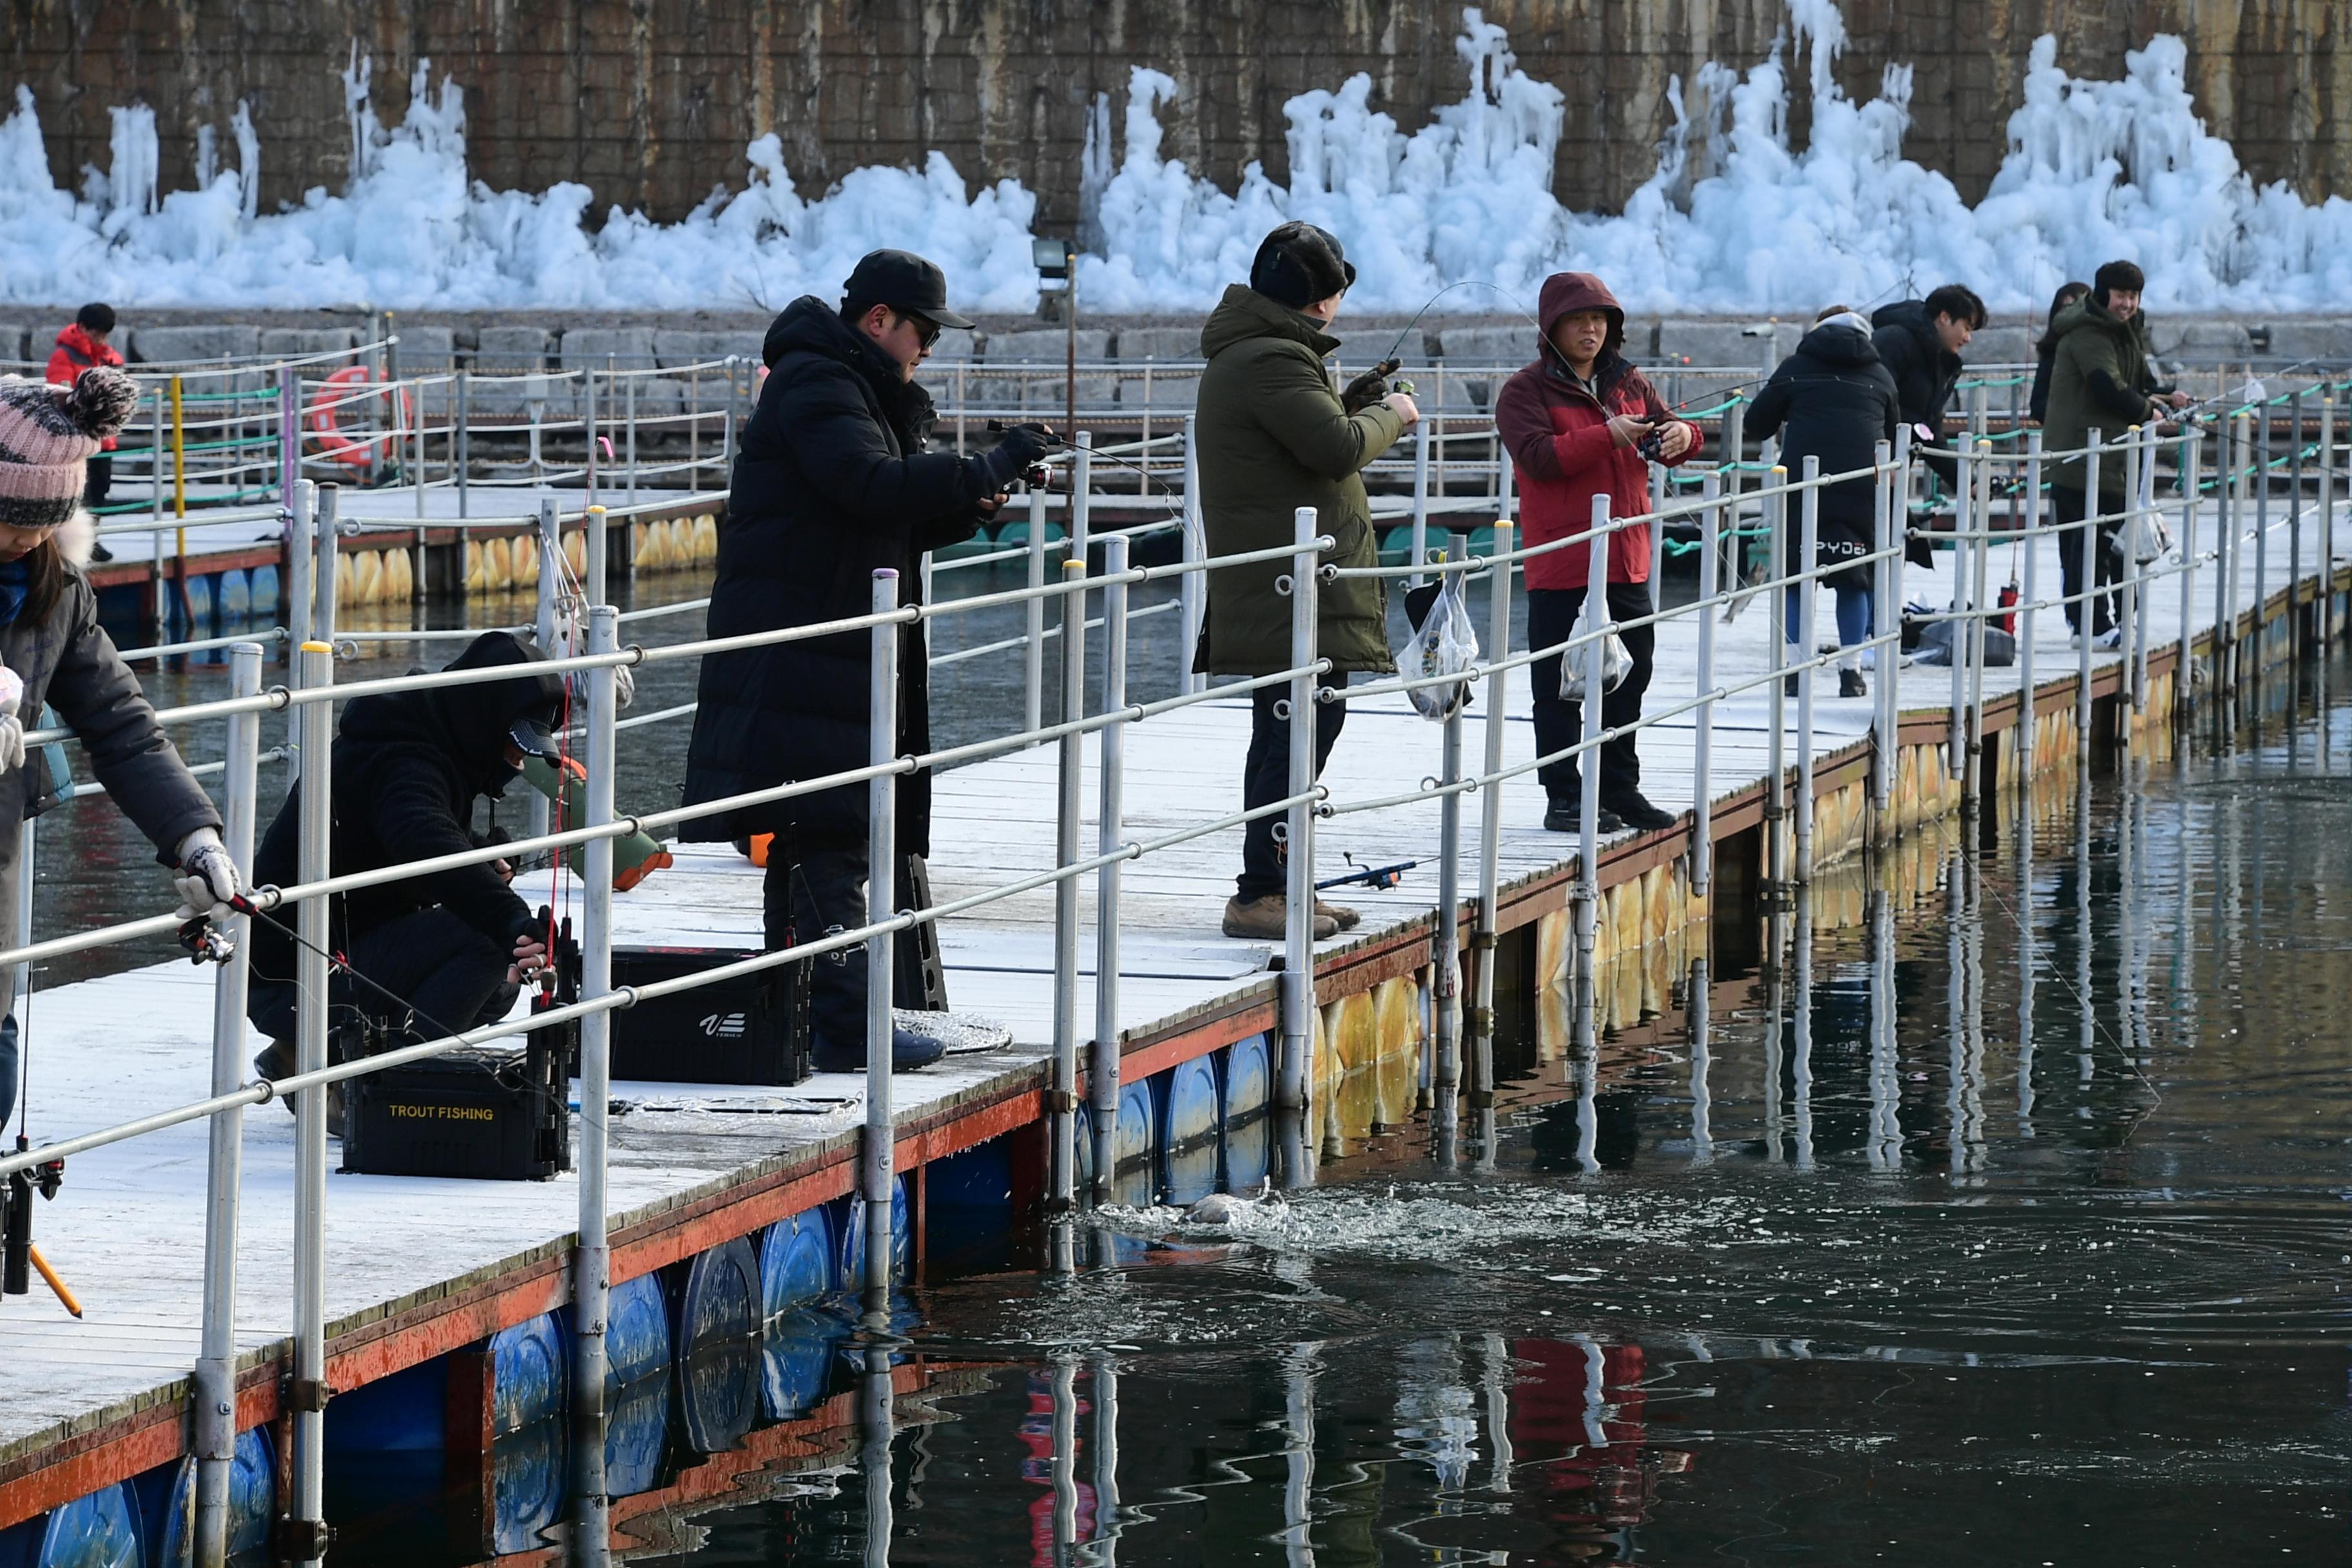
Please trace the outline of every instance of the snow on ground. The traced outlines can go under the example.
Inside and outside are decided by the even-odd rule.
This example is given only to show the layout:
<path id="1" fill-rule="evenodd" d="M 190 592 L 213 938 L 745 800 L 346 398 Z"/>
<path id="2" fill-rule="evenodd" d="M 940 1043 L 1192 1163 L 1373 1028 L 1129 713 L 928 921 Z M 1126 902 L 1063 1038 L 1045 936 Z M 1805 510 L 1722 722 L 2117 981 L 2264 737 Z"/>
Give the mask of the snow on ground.
<path id="1" fill-rule="evenodd" d="M 2163 35 L 2127 55 L 2122 80 L 2074 79 L 2056 66 L 2053 38 L 2035 45 L 2001 173 L 1974 209 L 1943 176 L 1904 157 L 1913 70 L 1891 66 L 1870 101 L 1850 100 L 1832 78 L 1846 31 L 1835 0 L 1788 0 L 1788 25 L 1768 58 L 1742 71 L 1716 63 L 1668 89 L 1674 123 L 1654 174 L 1615 216 L 1570 212 L 1551 193 L 1566 98 L 1518 68 L 1504 29 L 1467 8 L 1457 43 L 1465 95 L 1410 134 L 1372 106 L 1369 76 L 1286 103 L 1290 185 L 1276 185 L 1255 163 L 1230 193 L 1161 155 L 1163 115 L 1185 112 L 1182 84 L 1143 62 L 1132 67 L 1117 159 L 1107 94 L 1089 118 L 1080 293 L 1098 311 L 1198 310 L 1245 272 L 1259 237 L 1285 216 L 1307 217 L 1336 231 L 1360 268 L 1354 307 L 1409 311 L 1451 283 L 1450 313 L 1523 310 L 1544 274 L 1565 268 L 1601 271 L 1634 310 L 1761 310 L 1890 299 L 1954 279 L 1971 282 L 1998 310 L 2040 307 L 2058 283 L 2119 255 L 2147 263 L 2157 309 L 2334 310 L 2352 289 L 2352 202 L 2304 203 L 2285 184 L 2258 189 L 2196 116 L 2180 39 Z M 79 192 L 57 185 L 28 89 L 0 126 L 0 300 L 66 306 L 97 295 L 131 305 L 653 308 L 777 307 L 802 291 L 833 296 L 859 254 L 886 243 L 920 249 L 941 264 L 963 309 L 1021 313 L 1035 307 L 1034 195 L 1009 178 L 975 191 L 938 151 L 919 169 L 862 167 L 819 196 L 798 192 L 772 132 L 748 146 L 745 186 L 719 190 L 672 225 L 614 207 L 589 232 L 593 191 L 569 181 L 538 193 L 494 190 L 467 177 L 462 89 L 419 62 L 405 118 L 387 130 L 371 109 L 370 62 L 355 47 L 343 73 L 355 175 L 340 195 L 317 188 L 277 214 L 255 210 L 260 145 L 241 103 L 230 124 L 238 167 L 224 169 L 211 134 L 198 145 L 198 189 L 161 192 L 156 121 L 148 107 L 116 108 L 109 170 L 85 169 Z M 1811 134 L 1801 149 L 1788 134 L 1790 93 L 1810 97 Z"/>

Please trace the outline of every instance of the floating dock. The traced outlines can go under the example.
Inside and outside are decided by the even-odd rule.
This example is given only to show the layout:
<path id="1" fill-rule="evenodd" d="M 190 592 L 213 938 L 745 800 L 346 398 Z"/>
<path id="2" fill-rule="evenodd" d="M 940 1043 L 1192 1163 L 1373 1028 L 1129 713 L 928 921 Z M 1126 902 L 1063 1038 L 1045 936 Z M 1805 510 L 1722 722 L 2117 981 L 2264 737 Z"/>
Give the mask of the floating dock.
<path id="1" fill-rule="evenodd" d="M 707 1363 L 718 1436 L 697 1497 L 723 1495 L 772 1448 L 822 1458 L 847 1409 L 836 1363 L 846 1321 L 824 1317 L 823 1300 L 858 1276 L 853 1193 L 864 1079 L 822 1074 L 787 1089 L 615 1082 L 611 1178 L 614 1366 L 625 1383 Z M 72 1157 L 59 1199 L 38 1206 L 36 1238 L 86 1305 L 77 1321 L 43 1292 L 0 1300 L 0 1556 L 53 1510 L 167 1510 L 189 1448 L 186 1407 L 197 1345 L 207 1129 L 194 1122 Z M 337 1410 L 467 1455 L 560 1415 L 577 1188 L 570 1174 L 541 1184 L 332 1175 L 328 1185 L 329 1453 L 336 1454 Z M 1120 898 L 1121 1190 L 1139 1199 L 1252 1185 L 1266 1173 L 1277 1028 L 1275 950 L 1218 933 L 1240 853 L 1238 827 L 1131 861 Z M 1318 829 L 1319 870 L 1420 861 L 1393 889 L 1351 889 L 1362 926 L 1318 945 L 1312 1128 L 1326 1149 L 1413 1115 L 1429 1010 L 1441 806 L 1433 799 L 1355 814 L 1348 803 L 1418 791 L 1436 773 L 1440 730 L 1391 695 L 1356 701 L 1324 777 L 1339 813 Z M 1042 1194 L 1052 1024 L 1053 893 L 1045 888 L 942 924 L 950 1001 L 1009 1024 L 1013 1044 L 894 1080 L 905 1272 L 1008 1242 Z M 2220 639 L 2210 566 L 2185 606 L 2175 577 L 2153 588 L 2143 708 L 2130 710 L 2126 666 L 2098 651 L 2086 707 L 2058 612 L 2040 614 L 2032 729 L 2023 730 L 2017 666 L 1984 670 L 1979 781 L 1987 800 L 2077 760 L 2083 711 L 2100 747 L 2170 747 L 2182 681 L 2208 688 L 2215 648 L 2233 643 L 2242 680 L 2352 616 L 2352 574 L 2292 581 L 2283 545 L 2257 584 L 2249 553 Z M 1696 715 L 1671 718 L 1641 733 L 1644 788 L 1678 825 L 1611 839 L 1598 864 L 1598 966 L 1664 947 L 1705 952 L 1709 926 L 1751 924 L 1763 894 L 1770 701 L 1759 688 L 1713 703 L 1712 888 L 1690 885 Z M 203 1097 L 208 1083 L 212 971 L 173 963 L 37 993 L 29 1016 L 32 1133 L 51 1141 Z M 1868 802 L 1878 700 L 1815 697 L 1813 858 L 1820 867 L 1960 809 L 1964 790 L 1951 765 L 1951 671 L 1916 665 L 1901 670 L 1894 795 L 1882 818 Z M 293 1119 L 267 1105 L 246 1112 L 236 1424 L 254 1439 L 252 1508 L 269 1509 L 270 1464 L 283 1465 L 292 1265 Z M 1496 1005 L 1556 1046 L 1566 1027 L 1575 838 L 1544 830 L 1542 789 L 1527 774 L 1504 788 Z M 935 782 L 933 893 L 942 904 L 1055 864 L 1055 751 L 1040 746 L 940 773 Z M 1125 835 L 1139 839 L 1237 811 L 1249 703 L 1234 699 L 1167 712 L 1125 731 Z M 677 864 L 615 899 L 616 942 L 759 946 L 761 872 L 723 847 L 679 847 Z M 1758 597 L 1717 632 L 1713 683 L 1732 688 L 1768 670 L 1766 605 Z M 1692 626 L 1664 622 L 1649 704 L 1668 709 L 1700 689 Z M 1513 671 L 1503 738 L 1507 766 L 1536 755 L 1523 671 Z M 519 1550 L 486 1478 L 478 1554 Z M 1906 578 L 1914 601 L 1945 603 L 1955 556 Z M 895 1373 L 909 1390 L 952 1371 L 918 1361 Z M 1475 865 L 1479 811 L 1464 811 L 1463 864 Z M 2059 582 L 2054 543 L 2039 542 L 2042 592 Z M 2338 520 L 2331 559 L 2352 558 L 2352 523 Z M 1081 973 L 1078 1017 L 1092 1018 L 1092 974 Z M 1083 790 L 1093 843 L 1094 745 Z M 635 1310 L 647 1325 L 635 1351 L 624 1321 Z M 2315 522 L 2300 549 L 2319 560 Z"/>

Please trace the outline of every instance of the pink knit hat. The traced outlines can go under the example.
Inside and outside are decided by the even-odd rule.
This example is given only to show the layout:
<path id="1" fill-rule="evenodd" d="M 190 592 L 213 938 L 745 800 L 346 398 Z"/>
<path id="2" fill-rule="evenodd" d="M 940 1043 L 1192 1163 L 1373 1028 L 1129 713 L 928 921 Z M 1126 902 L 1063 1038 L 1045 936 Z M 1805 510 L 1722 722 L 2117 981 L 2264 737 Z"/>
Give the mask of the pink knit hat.
<path id="1" fill-rule="evenodd" d="M 0 524 L 25 530 L 55 528 L 69 521 L 79 507 L 86 482 L 86 460 L 125 425 L 139 400 L 136 384 L 121 369 L 99 365 L 83 371 L 70 389 L 16 376 L 0 376 Z"/>

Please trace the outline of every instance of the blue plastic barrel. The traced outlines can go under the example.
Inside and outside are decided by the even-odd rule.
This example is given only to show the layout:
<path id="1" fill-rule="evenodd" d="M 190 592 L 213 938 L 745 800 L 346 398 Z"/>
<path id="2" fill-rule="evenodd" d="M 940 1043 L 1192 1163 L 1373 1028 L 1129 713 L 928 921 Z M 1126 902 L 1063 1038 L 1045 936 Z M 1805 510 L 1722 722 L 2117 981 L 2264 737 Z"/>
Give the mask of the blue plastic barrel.
<path id="1" fill-rule="evenodd" d="M 117 1483 L 60 1506 L 43 1516 L 0 1532 L 0 1568 L 142 1568 L 142 1541 L 136 1498 L 130 1483 Z"/>
<path id="2" fill-rule="evenodd" d="M 1164 1150 L 1176 1151 L 1215 1141 L 1222 1117 L 1221 1094 L 1213 1060 L 1207 1056 L 1177 1065 L 1153 1081 L 1160 1111 L 1160 1144 Z"/>
<path id="3" fill-rule="evenodd" d="M 186 604 L 189 618 L 181 624 L 184 636 L 192 639 L 208 635 L 213 616 L 216 575 L 191 574 L 185 580 Z"/>
<path id="4" fill-rule="evenodd" d="M 762 1316 L 763 1321 L 820 1298 L 832 1289 L 835 1252 L 831 1226 L 825 1207 L 820 1206 L 772 1224 L 762 1234 L 760 1247 Z"/>
<path id="5" fill-rule="evenodd" d="M 1074 1114 L 1075 1183 L 1081 1191 L 1090 1189 L 1094 1179 L 1093 1142 L 1090 1108 L 1082 1101 Z"/>
<path id="6" fill-rule="evenodd" d="M 624 1386 L 612 1405 L 606 1430 L 606 1487 L 612 1496 L 630 1496 L 651 1490 L 658 1484 L 666 1453 L 671 1405 L 671 1373 L 667 1371 Z"/>
<path id="7" fill-rule="evenodd" d="M 849 1340 L 854 1325 L 835 1312 L 813 1305 L 795 1308 L 770 1321 L 764 1330 L 761 1347 L 761 1404 L 765 1417 L 772 1421 L 806 1417 L 831 1394 L 838 1349 Z"/>
<path id="8" fill-rule="evenodd" d="M 1223 1054 L 1223 1118 L 1227 1123 L 1271 1108 L 1273 1095 L 1271 1043 L 1269 1036 L 1262 1033 L 1234 1043 Z"/>
<path id="9" fill-rule="evenodd" d="M 1023 1265 L 1013 1246 L 1013 1190 L 1012 1138 L 1000 1136 L 925 1167 L 926 1268 L 958 1273 L 992 1271 Z"/>
<path id="10" fill-rule="evenodd" d="M 543 1314 L 493 1334 L 488 1345 L 493 1378 L 493 1432 L 511 1433 L 562 1414 L 568 1403 L 567 1342 L 551 1314 Z"/>
<path id="11" fill-rule="evenodd" d="M 192 1455 L 136 1478 L 131 1484 L 140 1510 L 150 1568 L 183 1568 L 193 1562 L 195 1479 L 198 1461 Z M 228 1551 L 231 1556 L 258 1551 L 267 1546 L 274 1515 L 275 1452 L 266 1427 L 254 1427 L 239 1434 L 235 1447 L 229 1485 Z M 7 1563 L 5 1548 L 0 1548 L 0 1563 Z"/>
<path id="12" fill-rule="evenodd" d="M 1158 1119 L 1151 1083 L 1147 1080 L 1122 1083 L 1119 1099 L 1115 1151 L 1115 1171 L 1127 1172 L 1140 1164 L 1148 1168 L 1158 1145 L 1156 1134 Z"/>
<path id="13" fill-rule="evenodd" d="M 499 1555 L 534 1550 L 544 1546 L 543 1532 L 562 1516 L 566 1497 L 567 1419 L 557 1417 L 496 1438 L 492 1444 L 493 1550 Z"/>
<path id="14" fill-rule="evenodd" d="M 243 570 L 225 571 L 218 574 L 216 597 L 219 613 L 225 618 L 240 618 L 249 616 L 253 609 L 251 580 L 248 573 Z"/>
<path id="15" fill-rule="evenodd" d="M 251 613 L 275 619 L 280 595 L 279 574 L 276 565 L 263 565 L 253 568 L 250 577 L 250 596 Z"/>
<path id="16" fill-rule="evenodd" d="M 687 1447 L 698 1454 L 716 1454 L 732 1448 L 757 1422 L 761 1404 L 762 1348 L 756 1323 L 749 1336 L 731 1340 L 706 1342 L 677 1363 L 682 1434 Z"/>
<path id="17" fill-rule="evenodd" d="M 646 1275 L 613 1286 L 609 1295 L 606 1341 L 608 1401 L 624 1386 L 667 1373 L 673 1360 L 668 1310 L 657 1276 Z"/>
<path id="18" fill-rule="evenodd" d="M 854 1194 L 836 1209 L 839 1226 L 838 1265 L 835 1283 L 838 1289 L 851 1291 L 862 1289 L 866 1258 L 866 1208 L 863 1197 Z M 906 1178 L 900 1175 L 895 1182 L 892 1199 L 892 1244 L 891 1278 L 895 1280 L 906 1279 L 911 1271 L 912 1248 L 911 1222 Z"/>
<path id="19" fill-rule="evenodd" d="M 672 1338 L 676 1360 L 683 1361 L 705 1345 L 718 1342 L 747 1340 L 756 1335 L 762 1319 L 762 1288 L 759 1263 L 749 1239 L 737 1237 L 702 1252 L 671 1272 Z"/>
<path id="20" fill-rule="evenodd" d="M 1235 1193 L 1255 1193 L 1268 1179 L 1273 1165 L 1275 1118 L 1269 1113 L 1259 1112 L 1237 1121 L 1228 1121 L 1223 1137 L 1223 1190 Z"/>
<path id="21" fill-rule="evenodd" d="M 437 1452 L 445 1448 L 447 1422 L 447 1362 L 437 1357 L 337 1394 L 328 1405 L 324 1419 L 324 1449 L 327 1456 Z"/>

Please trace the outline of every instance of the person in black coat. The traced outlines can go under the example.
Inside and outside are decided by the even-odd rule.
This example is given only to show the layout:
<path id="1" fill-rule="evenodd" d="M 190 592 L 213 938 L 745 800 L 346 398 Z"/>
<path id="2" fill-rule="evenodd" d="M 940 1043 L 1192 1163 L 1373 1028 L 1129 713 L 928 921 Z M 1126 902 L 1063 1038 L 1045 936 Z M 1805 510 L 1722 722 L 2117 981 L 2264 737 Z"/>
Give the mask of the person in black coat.
<path id="1" fill-rule="evenodd" d="M 771 326 L 762 351 L 770 374 L 742 440 L 720 539 L 708 626 L 720 638 L 870 615 L 875 573 L 896 571 L 901 605 L 919 601 L 922 552 L 967 539 L 1003 505 L 1007 487 L 1045 452 L 1048 438 L 1039 427 L 1015 427 L 985 455 L 927 451 L 933 405 L 911 376 L 943 327 L 972 324 L 946 308 L 944 277 L 934 264 L 903 251 L 879 250 L 859 261 L 838 310 L 812 296 L 793 301 Z M 713 654 L 702 660 L 684 801 L 694 806 L 869 765 L 870 632 L 864 630 Z M 687 822 L 683 837 L 726 842 L 774 832 L 763 901 L 769 949 L 866 924 L 867 785 L 863 782 L 773 803 L 720 810 Z M 817 1066 L 826 1071 L 863 1069 L 866 994 L 863 946 L 833 952 L 814 966 L 812 1005 Z M 897 754 L 929 750 L 927 642 L 919 621 L 899 629 Z M 929 853 L 929 777 L 919 772 L 898 778 L 897 842 L 901 855 Z M 943 1054 L 937 1039 L 904 1029 L 894 1031 L 894 1067 L 919 1067 Z"/>
<path id="2" fill-rule="evenodd" d="M 333 744 L 329 870 L 337 877 L 478 847 L 472 824 L 479 798 L 498 798 L 519 773 L 525 753 L 558 754 L 551 731 L 563 707 L 562 679 L 539 669 L 544 653 L 506 631 L 477 637 L 446 668 L 517 668 L 511 679 L 360 697 L 344 708 Z M 359 1014 L 395 1036 L 420 1042 L 501 1019 L 512 1009 L 523 979 L 545 959 L 544 931 L 499 866 L 478 863 L 334 896 L 330 900 L 329 946 L 373 985 L 337 970 L 330 983 L 330 1026 L 344 1027 Z M 295 925 L 294 907 L 251 926 L 248 1018 L 274 1041 L 255 1067 L 267 1079 L 293 1070 L 297 949 L 283 926 Z M 256 882 L 290 887 L 299 883 L 302 782 L 298 778 L 256 852 Z"/>
<path id="3" fill-rule="evenodd" d="M 2038 428 L 2046 418 L 2050 386 L 2057 347 L 2061 335 L 2056 327 L 2057 316 L 2089 295 L 2090 284 L 2072 279 L 2061 285 L 2052 300 L 2044 334 L 2035 344 L 2037 365 L 2029 402 L 2029 418 L 2031 425 Z"/>
<path id="4" fill-rule="evenodd" d="M 1965 286 L 1948 283 L 1932 291 L 1924 300 L 1901 301 L 1880 308 L 1871 317 L 1874 347 L 1897 388 L 1900 418 L 1916 426 L 1914 441 L 1920 445 L 1942 442 L 1946 408 L 1964 364 L 1960 353 L 1990 318 L 1982 300 Z M 1925 462 L 1949 487 L 1957 482 L 1957 464 L 1949 456 L 1929 456 Z"/>
<path id="5" fill-rule="evenodd" d="M 1900 418 L 1896 382 L 1881 360 L 1868 326 L 1860 316 L 1841 304 L 1824 310 L 1794 353 L 1779 365 L 1748 410 L 1746 428 L 1760 439 L 1783 431 L 1780 458 L 1792 477 L 1801 476 L 1806 458 L 1815 458 L 1823 475 L 1870 468 L 1881 442 L 1892 442 Z M 1875 481 L 1866 475 L 1824 488 L 1817 503 L 1816 566 L 1841 568 L 1820 580 L 1833 588 L 1840 646 L 1845 652 L 1839 664 L 1841 697 L 1863 697 L 1868 691 L 1859 667 L 1859 647 L 1872 634 L 1871 572 L 1864 559 L 1874 549 Z M 1787 591 L 1786 633 L 1793 651 L 1800 626 L 1801 590 L 1793 584 Z M 1792 509 L 1784 568 L 1796 571 L 1799 537 Z"/>

